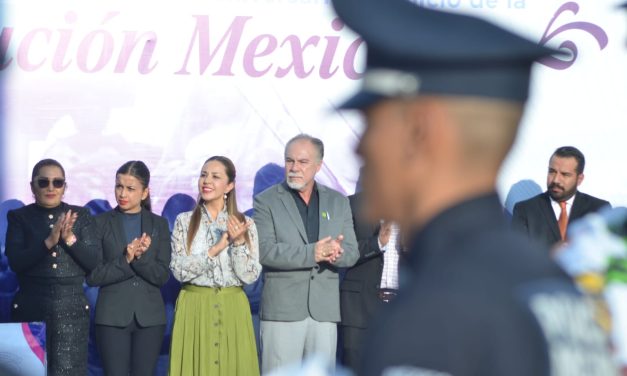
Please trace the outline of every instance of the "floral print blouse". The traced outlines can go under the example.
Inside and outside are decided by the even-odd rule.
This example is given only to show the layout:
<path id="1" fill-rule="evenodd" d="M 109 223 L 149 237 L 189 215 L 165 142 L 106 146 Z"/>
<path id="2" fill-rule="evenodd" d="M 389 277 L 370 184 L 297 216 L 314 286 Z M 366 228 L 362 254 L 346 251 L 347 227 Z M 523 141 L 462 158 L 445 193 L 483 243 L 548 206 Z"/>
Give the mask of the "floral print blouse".
<path id="1" fill-rule="evenodd" d="M 214 287 L 224 287 L 239 286 L 252 283 L 259 277 L 262 268 L 259 262 L 259 253 L 257 229 L 254 223 L 250 217 L 246 217 L 247 223 L 251 223 L 248 232 L 250 243 L 250 247 L 245 243 L 239 246 L 230 245 L 216 256 L 211 258 L 208 254 L 208 250 L 219 241 L 223 232 L 227 230 L 228 216 L 226 210 L 221 211 L 213 222 L 205 207 L 201 206 L 201 218 L 198 231 L 191 245 L 191 252 L 187 253 L 187 235 L 191 217 L 193 212 L 185 212 L 178 215 L 176 219 L 172 235 L 172 256 L 170 267 L 175 278 L 182 283 L 188 283 L 199 286 Z"/>

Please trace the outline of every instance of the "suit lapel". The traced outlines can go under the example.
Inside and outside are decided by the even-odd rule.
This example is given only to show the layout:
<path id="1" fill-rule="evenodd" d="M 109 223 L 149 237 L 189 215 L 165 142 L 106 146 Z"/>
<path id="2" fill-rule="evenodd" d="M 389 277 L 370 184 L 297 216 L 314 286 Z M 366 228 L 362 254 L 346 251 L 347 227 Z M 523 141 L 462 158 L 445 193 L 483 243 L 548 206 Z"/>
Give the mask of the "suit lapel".
<path id="1" fill-rule="evenodd" d="M 549 195 L 545 193 L 540 205 L 541 211 L 545 217 L 545 218 L 549 224 L 549 226 L 556 239 L 561 239 L 561 237 L 556 217 L 555 218 L 555 213 L 552 207 Z"/>
<path id="2" fill-rule="evenodd" d="M 279 197 L 285 208 L 289 216 L 292 221 L 296 226 L 299 233 L 305 243 L 309 243 L 304 225 L 298 209 L 290 192 L 287 191 L 281 183 L 277 188 L 279 192 Z"/>
<path id="3" fill-rule="evenodd" d="M 127 245 L 126 240 L 125 232 L 122 224 L 121 215 L 116 209 L 111 212 L 112 219 L 111 217 L 111 231 L 116 242 L 120 248 L 125 250 Z"/>
<path id="4" fill-rule="evenodd" d="M 572 220 L 573 221 L 580 218 L 584 215 L 585 211 L 585 198 L 581 193 L 577 192 L 571 209 L 568 224 L 569 222 L 569 226 Z"/>
<path id="5" fill-rule="evenodd" d="M 144 233 L 148 235 L 152 238 L 153 236 L 153 229 L 152 216 L 151 216 L 149 211 L 147 210 L 142 209 L 141 216 L 141 230 L 142 234 Z"/>

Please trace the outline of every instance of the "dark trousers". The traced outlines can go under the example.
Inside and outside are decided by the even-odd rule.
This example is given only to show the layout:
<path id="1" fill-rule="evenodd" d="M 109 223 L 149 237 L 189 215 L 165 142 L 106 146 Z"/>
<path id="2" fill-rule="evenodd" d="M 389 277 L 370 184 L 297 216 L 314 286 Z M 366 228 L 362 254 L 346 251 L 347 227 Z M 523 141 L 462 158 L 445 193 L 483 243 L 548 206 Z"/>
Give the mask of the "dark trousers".
<path id="1" fill-rule="evenodd" d="M 362 355 L 361 357 L 362 350 L 366 337 L 366 329 L 346 326 L 342 326 L 340 327 L 342 338 L 342 364 L 354 371 L 358 369 L 362 360 Z"/>
<path id="2" fill-rule="evenodd" d="M 130 375 L 135 376 L 145 375 L 150 376 L 154 375 L 155 369 L 162 343 L 165 329 L 165 325 L 142 327 L 134 320 L 126 327 L 119 327 L 100 325 L 96 325 L 96 341 L 103 367 L 106 376 L 126 376 Z"/>

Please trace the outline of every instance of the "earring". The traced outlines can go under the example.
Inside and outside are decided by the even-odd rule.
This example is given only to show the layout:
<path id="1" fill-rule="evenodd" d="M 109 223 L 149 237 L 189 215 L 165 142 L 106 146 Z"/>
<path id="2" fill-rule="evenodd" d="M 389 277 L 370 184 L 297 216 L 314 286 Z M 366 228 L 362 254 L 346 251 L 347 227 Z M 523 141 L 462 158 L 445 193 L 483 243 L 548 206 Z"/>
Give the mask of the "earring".
<path id="1" fill-rule="evenodd" d="M 227 194 L 225 192 L 224 196 L 224 200 L 226 204 L 227 198 Z"/>

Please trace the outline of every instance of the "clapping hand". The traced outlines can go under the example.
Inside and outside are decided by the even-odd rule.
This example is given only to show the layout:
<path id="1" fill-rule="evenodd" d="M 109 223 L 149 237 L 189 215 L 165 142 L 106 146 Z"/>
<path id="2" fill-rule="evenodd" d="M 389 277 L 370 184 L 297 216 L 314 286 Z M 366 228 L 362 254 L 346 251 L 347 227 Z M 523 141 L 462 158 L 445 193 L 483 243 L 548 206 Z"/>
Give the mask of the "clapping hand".
<path id="1" fill-rule="evenodd" d="M 230 215 L 228 219 L 227 226 L 228 239 L 230 240 L 231 244 L 235 245 L 239 245 L 243 244 L 245 240 L 244 235 L 250 226 L 252 222 L 241 222 L 235 215 Z"/>
<path id="2" fill-rule="evenodd" d="M 51 230 L 49 235 L 44 241 L 47 248 L 52 249 L 59 241 L 62 237 L 66 241 L 73 237 L 72 228 L 77 219 L 78 215 L 70 210 L 69 209 L 67 213 L 62 213 L 58 218 Z"/>
<path id="3" fill-rule="evenodd" d="M 150 246 L 151 240 L 150 236 L 143 232 L 142 237 L 133 239 L 133 241 L 127 245 L 126 252 L 126 259 L 128 263 L 129 263 L 135 259 L 139 259 L 146 252 Z"/>
<path id="4" fill-rule="evenodd" d="M 151 237 L 145 233 L 143 233 L 141 237 L 142 238 L 137 239 L 139 242 L 137 249 L 135 251 L 135 258 L 138 259 L 147 251 L 150 246 L 151 242 Z"/>
<path id="5" fill-rule="evenodd" d="M 221 237 L 219 241 L 211 247 L 209 248 L 208 253 L 209 257 L 214 257 L 221 253 L 224 249 L 226 249 L 229 243 L 229 237 L 228 232 L 224 232 Z"/>
<path id="6" fill-rule="evenodd" d="M 62 227 L 60 231 L 60 236 L 67 244 L 74 236 L 73 231 L 73 227 L 78 217 L 78 213 L 68 210 L 68 212 L 61 216 L 63 219 Z"/>
<path id="7" fill-rule="evenodd" d="M 392 230 L 392 222 L 390 221 L 381 221 L 378 238 L 379 242 L 383 247 L 386 246 L 390 239 L 391 234 Z"/>
<path id="8" fill-rule="evenodd" d="M 222 235 L 219 241 L 208 250 L 208 254 L 211 258 L 216 256 L 229 246 L 229 244 L 237 246 L 242 245 L 245 241 L 244 235 L 252 223 L 253 222 L 241 222 L 235 215 L 230 215 L 227 222 L 227 229 Z"/>
<path id="9" fill-rule="evenodd" d="M 340 258 L 344 251 L 341 245 L 344 238 L 343 235 L 339 235 L 338 237 L 334 239 L 329 236 L 322 239 L 317 242 L 314 249 L 314 255 L 316 263 L 323 262 L 327 262 L 334 263 Z"/>

